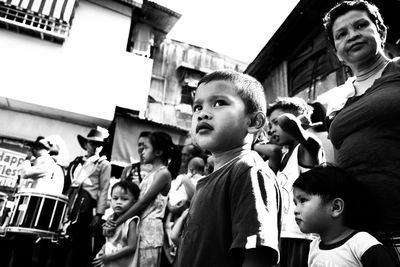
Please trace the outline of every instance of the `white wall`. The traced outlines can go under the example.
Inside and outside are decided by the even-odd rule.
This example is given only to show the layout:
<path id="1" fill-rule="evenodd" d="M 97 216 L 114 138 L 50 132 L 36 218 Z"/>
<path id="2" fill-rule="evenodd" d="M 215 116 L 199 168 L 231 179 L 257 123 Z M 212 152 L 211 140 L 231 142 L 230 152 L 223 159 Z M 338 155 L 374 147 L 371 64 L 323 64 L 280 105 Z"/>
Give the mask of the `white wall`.
<path id="1" fill-rule="evenodd" d="M 51 136 L 55 137 L 58 136 L 57 143 L 60 144 L 60 154 L 59 163 L 65 166 L 77 156 L 84 154 L 84 150 L 80 146 L 77 139 L 77 133 L 86 136 L 91 128 L 58 120 L 46 118 L 25 113 L 22 113 L 14 111 L 0 109 L 0 135 L 2 136 L 15 137 L 27 140 L 34 141 L 37 136 Z"/>
<path id="2" fill-rule="evenodd" d="M 6 30 L 0 28 L 0 73 L 1 85 L 0 96 L 87 115 L 112 121 L 116 105 L 135 110 L 144 111 L 146 107 L 152 69 L 152 60 L 125 52 L 130 23 L 129 17 L 86 1 L 80 1 L 76 9 L 70 36 L 63 45 L 56 44 Z"/>

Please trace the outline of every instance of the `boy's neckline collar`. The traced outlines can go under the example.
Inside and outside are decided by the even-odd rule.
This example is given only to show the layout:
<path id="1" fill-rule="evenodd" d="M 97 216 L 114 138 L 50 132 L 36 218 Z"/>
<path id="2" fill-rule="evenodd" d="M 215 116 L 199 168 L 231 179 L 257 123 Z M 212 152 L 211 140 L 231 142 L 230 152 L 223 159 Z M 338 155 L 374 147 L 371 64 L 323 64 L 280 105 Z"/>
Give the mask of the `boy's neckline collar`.
<path id="1" fill-rule="evenodd" d="M 336 248 L 341 246 L 345 243 L 356 234 L 360 231 L 358 231 L 354 230 L 348 235 L 344 238 L 343 239 L 331 244 L 324 244 L 321 239 L 321 241 L 319 245 L 319 248 L 322 250 L 328 250 Z"/>
<path id="2" fill-rule="evenodd" d="M 226 151 L 220 154 L 213 154 L 214 158 L 215 166 L 214 172 L 219 169 L 228 164 L 240 156 L 247 153 L 251 152 L 250 145 L 245 145 L 241 146 L 228 151 Z"/>

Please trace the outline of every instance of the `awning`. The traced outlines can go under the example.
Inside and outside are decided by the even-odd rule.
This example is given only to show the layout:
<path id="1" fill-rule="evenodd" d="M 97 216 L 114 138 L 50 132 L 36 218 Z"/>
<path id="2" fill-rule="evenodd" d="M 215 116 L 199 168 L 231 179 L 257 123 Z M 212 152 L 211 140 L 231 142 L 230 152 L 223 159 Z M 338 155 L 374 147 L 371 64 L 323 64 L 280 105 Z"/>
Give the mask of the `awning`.
<path id="1" fill-rule="evenodd" d="M 51 41 L 62 42 L 68 35 L 74 11 L 77 1 L 75 0 L 0 0 L 0 25 L 8 29 L 15 30 L 36 36 L 42 39 L 49 39 L 54 38 L 56 39 Z"/>

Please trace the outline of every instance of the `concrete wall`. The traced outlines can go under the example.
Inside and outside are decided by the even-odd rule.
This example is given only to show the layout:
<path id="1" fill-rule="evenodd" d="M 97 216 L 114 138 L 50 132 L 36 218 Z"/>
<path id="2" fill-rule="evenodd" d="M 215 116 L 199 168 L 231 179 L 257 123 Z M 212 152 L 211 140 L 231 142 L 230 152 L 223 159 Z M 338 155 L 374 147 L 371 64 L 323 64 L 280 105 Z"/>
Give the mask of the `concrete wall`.
<path id="1" fill-rule="evenodd" d="M 127 108 L 144 111 L 146 107 L 152 69 L 152 60 L 125 51 L 129 33 L 130 17 L 87 1 L 80 1 L 75 11 L 75 15 L 69 37 L 62 45 L 53 43 L 0 28 L 0 71 L 2 83 L 0 96 L 87 115 L 112 121 L 116 105 Z"/>

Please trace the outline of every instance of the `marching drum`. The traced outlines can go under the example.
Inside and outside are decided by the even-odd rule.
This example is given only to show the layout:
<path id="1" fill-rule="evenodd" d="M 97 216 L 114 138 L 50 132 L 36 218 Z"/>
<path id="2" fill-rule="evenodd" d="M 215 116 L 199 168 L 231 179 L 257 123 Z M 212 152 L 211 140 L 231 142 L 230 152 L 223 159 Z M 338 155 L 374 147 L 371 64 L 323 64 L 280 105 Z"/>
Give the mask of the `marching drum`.
<path id="1" fill-rule="evenodd" d="M 4 213 L 7 203 L 8 195 L 4 193 L 0 192 L 0 226 L 2 226 L 4 221 L 7 214 Z"/>
<path id="2" fill-rule="evenodd" d="M 10 220 L 6 228 L 6 232 L 33 234 L 37 235 L 43 238 L 53 238 L 58 236 L 62 228 L 68 204 L 68 198 L 63 195 L 53 195 L 30 191 L 26 191 L 24 192 L 20 192 L 15 194 L 14 206 L 11 212 Z"/>

